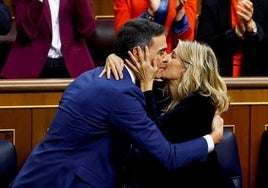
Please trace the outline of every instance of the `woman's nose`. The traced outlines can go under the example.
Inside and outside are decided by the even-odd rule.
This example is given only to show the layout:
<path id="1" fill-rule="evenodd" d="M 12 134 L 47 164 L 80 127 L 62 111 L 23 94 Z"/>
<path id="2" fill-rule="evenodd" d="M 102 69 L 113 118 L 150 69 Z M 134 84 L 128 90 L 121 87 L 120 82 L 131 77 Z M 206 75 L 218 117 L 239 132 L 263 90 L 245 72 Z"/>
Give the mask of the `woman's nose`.
<path id="1" fill-rule="evenodd" d="M 168 63 L 169 62 L 171 58 L 171 54 L 166 54 L 164 58 L 163 59 L 163 63 Z"/>

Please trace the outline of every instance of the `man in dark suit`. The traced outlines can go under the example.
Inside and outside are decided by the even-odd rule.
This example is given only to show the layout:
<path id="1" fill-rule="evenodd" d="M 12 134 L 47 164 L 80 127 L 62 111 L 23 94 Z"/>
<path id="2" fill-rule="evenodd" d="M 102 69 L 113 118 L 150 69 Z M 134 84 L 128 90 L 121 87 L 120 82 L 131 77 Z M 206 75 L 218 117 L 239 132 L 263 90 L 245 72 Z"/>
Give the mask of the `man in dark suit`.
<path id="1" fill-rule="evenodd" d="M 171 144 L 164 138 L 157 127 L 146 114 L 145 109 L 145 99 L 143 93 L 135 84 L 138 80 L 130 69 L 125 66 L 123 70 L 124 78 L 118 82 L 113 76 L 110 80 L 98 77 L 104 67 L 99 67 L 82 74 L 69 85 L 64 92 L 58 110 L 46 136 L 33 150 L 11 187 L 16 188 L 22 187 L 41 188 L 67 188 L 71 187 L 76 188 L 86 187 L 103 188 L 120 187 L 120 176 L 121 168 L 128 153 L 130 142 L 140 149 L 146 151 L 164 164 L 169 169 L 176 169 L 188 164 L 193 161 L 205 161 L 208 153 L 214 148 L 214 143 L 218 143 L 221 139 L 223 134 L 223 120 L 220 116 L 215 116 L 213 125 L 214 129 L 211 134 L 186 142 L 179 144 Z M 115 39 L 115 53 L 123 59 L 128 58 L 128 51 L 137 52 L 137 45 L 142 47 L 149 46 L 150 50 L 155 51 L 156 55 L 156 61 L 164 59 L 167 55 L 165 51 L 166 47 L 165 28 L 162 26 L 144 19 L 133 19 L 126 23 Z"/>
<path id="2" fill-rule="evenodd" d="M 0 16 L 1 14 L 0 19 L 0 35 L 4 35 L 8 33 L 10 30 L 12 25 L 12 21 L 10 12 L 8 6 L 5 5 L 3 1 L 4 0 L 0 0 Z"/>

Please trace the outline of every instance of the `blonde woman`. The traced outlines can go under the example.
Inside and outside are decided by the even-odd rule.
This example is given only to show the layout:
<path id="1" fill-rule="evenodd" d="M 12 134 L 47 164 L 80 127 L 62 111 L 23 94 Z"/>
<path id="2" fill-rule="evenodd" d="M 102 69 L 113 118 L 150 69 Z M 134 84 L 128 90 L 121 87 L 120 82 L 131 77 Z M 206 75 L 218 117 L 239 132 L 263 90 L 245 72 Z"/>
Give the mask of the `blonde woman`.
<path id="1" fill-rule="evenodd" d="M 181 142 L 192 139 L 211 132 L 211 123 L 215 113 L 221 113 L 228 110 L 229 104 L 229 99 L 227 95 L 227 88 L 225 83 L 219 74 L 217 61 L 213 50 L 207 45 L 196 42 L 184 41 L 179 41 L 177 46 L 170 55 L 170 60 L 166 64 L 165 68 L 161 70 L 161 74 L 156 74 L 155 64 L 149 60 L 149 51 L 143 51 L 140 47 L 137 55 L 129 54 L 132 58 L 132 64 L 128 61 L 128 65 L 138 76 L 141 81 L 140 86 L 145 95 L 148 114 L 156 123 L 167 140 L 171 142 Z M 129 170 L 134 177 L 129 185 L 136 187 L 182 187 L 187 184 L 187 188 L 216 188 L 225 188 L 234 187 L 233 182 L 225 174 L 217 159 L 217 153 L 214 151 L 208 155 L 208 159 L 205 163 L 195 162 L 179 170 L 173 171 L 168 171 L 156 160 L 148 154 L 137 155 L 137 153 L 133 156 L 130 164 L 132 165 Z M 154 99 L 153 86 L 155 75 L 161 75 L 161 78 L 167 83 L 167 87 L 163 96 L 167 96 L 169 103 L 164 110 L 164 114 L 160 116 L 156 114 L 157 104 Z"/>

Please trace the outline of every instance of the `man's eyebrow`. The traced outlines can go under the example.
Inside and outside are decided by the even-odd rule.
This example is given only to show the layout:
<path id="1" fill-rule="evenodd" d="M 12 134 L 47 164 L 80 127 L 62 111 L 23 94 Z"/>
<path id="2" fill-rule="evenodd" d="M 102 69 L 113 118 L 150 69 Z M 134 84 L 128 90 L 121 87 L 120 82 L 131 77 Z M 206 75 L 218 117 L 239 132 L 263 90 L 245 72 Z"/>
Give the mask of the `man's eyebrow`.
<path id="1" fill-rule="evenodd" d="M 167 51 L 166 50 L 167 48 L 163 48 L 158 51 L 159 52 Z"/>

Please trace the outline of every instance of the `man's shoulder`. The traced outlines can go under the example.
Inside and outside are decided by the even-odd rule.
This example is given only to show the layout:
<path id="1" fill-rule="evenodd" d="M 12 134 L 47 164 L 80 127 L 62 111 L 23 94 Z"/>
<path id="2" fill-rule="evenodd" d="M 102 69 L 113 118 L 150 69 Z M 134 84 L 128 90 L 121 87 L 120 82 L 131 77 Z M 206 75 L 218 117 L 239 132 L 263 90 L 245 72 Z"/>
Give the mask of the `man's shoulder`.
<path id="1" fill-rule="evenodd" d="M 133 83 L 128 75 L 124 74 L 124 78 L 116 81 L 111 72 L 111 78 L 109 79 L 108 80 L 105 73 L 102 77 L 99 77 L 100 73 L 103 71 L 103 67 L 101 66 L 88 71 L 87 71 L 83 73 L 75 79 L 74 78 L 73 84 L 83 85 L 84 84 L 88 85 L 90 87 L 103 87 L 103 89 L 109 89 L 107 90 L 113 89 L 118 90 L 116 89 L 123 91 L 121 90 L 127 89 L 131 90 L 137 88 L 135 89 L 139 89 Z"/>

